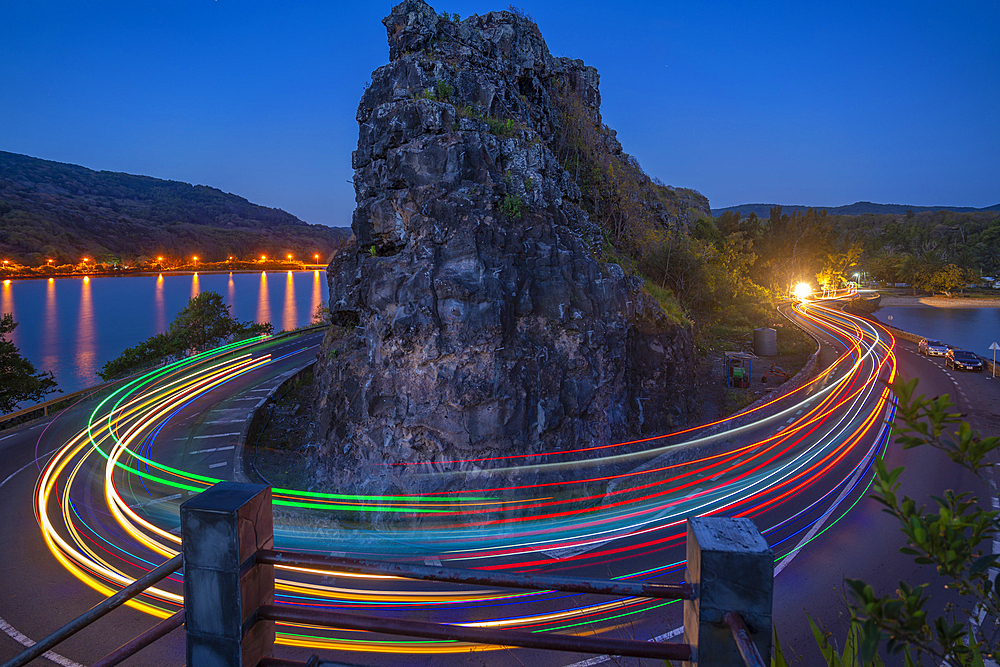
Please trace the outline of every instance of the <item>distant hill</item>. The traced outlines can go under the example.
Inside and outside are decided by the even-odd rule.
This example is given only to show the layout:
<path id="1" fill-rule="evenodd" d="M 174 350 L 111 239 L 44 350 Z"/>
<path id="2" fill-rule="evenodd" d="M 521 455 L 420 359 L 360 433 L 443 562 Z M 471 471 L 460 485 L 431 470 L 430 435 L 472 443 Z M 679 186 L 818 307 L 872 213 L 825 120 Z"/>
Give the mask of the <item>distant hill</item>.
<path id="1" fill-rule="evenodd" d="M 946 210 L 956 212 L 969 212 L 1000 211 L 1000 204 L 983 208 L 940 206 L 925 207 L 895 204 L 878 204 L 870 202 L 857 202 L 853 204 L 834 207 L 793 205 L 787 206 L 782 204 L 782 213 L 789 213 L 811 209 L 824 210 L 833 215 L 891 214 L 896 215 L 906 214 L 908 210 L 916 213 L 930 211 Z M 715 218 L 727 211 L 739 212 L 745 216 L 752 212 L 762 218 L 770 218 L 770 209 L 777 204 L 745 204 L 726 208 L 712 209 L 712 214 Z"/>
<path id="2" fill-rule="evenodd" d="M 57 263 L 77 263 L 84 254 L 100 261 L 128 261 L 161 255 L 177 257 L 196 255 L 206 261 L 220 261 L 231 255 L 246 258 L 265 253 L 271 256 L 293 253 L 300 257 L 318 254 L 325 259 L 351 230 L 309 224 L 282 210 L 255 205 L 241 197 L 214 188 L 123 173 L 91 170 L 83 167 L 0 151 L 0 254 L 22 264 L 39 265 L 52 258 Z"/>

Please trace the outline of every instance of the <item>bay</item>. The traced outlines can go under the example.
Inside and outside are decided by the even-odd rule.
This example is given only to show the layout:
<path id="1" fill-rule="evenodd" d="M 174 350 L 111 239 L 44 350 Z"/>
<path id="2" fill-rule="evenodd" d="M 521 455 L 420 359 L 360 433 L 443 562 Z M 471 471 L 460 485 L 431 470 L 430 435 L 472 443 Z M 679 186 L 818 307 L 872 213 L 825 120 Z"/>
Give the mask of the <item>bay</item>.
<path id="1" fill-rule="evenodd" d="M 328 294 L 325 271 L 189 274 L 185 275 L 103 276 L 3 281 L 0 291 L 0 313 L 11 313 L 19 325 L 12 334 L 13 342 L 38 370 L 53 371 L 60 389 L 68 393 L 101 383 L 97 373 L 105 362 L 118 356 L 122 350 L 166 329 L 190 298 L 204 291 L 215 291 L 222 295 L 233 316 L 242 321 L 271 322 L 276 332 L 308 325 L 318 306 L 327 302 Z"/>
<path id="2" fill-rule="evenodd" d="M 876 314 L 879 320 L 908 332 L 929 338 L 938 339 L 953 346 L 972 351 L 986 358 L 992 359 L 992 352 L 988 349 L 993 342 L 1000 342 L 1000 308 L 981 307 L 957 308 L 941 308 L 930 306 L 892 306 L 881 308 Z"/>

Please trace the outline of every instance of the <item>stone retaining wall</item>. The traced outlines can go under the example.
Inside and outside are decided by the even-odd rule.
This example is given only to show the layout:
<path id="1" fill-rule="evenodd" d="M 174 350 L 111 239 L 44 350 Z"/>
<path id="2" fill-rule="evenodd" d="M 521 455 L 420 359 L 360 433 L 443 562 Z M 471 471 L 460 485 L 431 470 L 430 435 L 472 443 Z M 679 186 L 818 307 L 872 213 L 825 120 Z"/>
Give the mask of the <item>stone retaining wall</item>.
<path id="1" fill-rule="evenodd" d="M 315 365 L 314 361 L 304 367 L 287 373 L 283 380 L 262 398 L 251 410 L 241 429 L 237 443 L 238 453 L 236 457 L 235 476 L 235 481 L 249 483 L 257 483 L 246 474 L 244 462 L 247 458 L 247 446 L 251 447 L 250 460 L 250 468 L 253 469 L 253 449 L 262 432 L 270 422 L 273 412 L 273 407 L 287 392 L 290 385 L 304 373 L 312 371 Z M 261 476 L 254 471 L 255 476 Z"/>

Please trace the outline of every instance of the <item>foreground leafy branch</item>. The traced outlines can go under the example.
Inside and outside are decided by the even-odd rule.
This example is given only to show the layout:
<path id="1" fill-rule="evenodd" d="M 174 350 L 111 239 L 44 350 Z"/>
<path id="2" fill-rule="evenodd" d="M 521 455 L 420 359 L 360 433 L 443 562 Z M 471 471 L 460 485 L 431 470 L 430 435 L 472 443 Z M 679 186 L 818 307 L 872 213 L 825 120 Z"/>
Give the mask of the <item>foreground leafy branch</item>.
<path id="1" fill-rule="evenodd" d="M 926 609 L 931 597 L 927 591 L 930 581 L 916 584 L 901 581 L 893 595 L 878 596 L 872 586 L 860 580 L 846 579 L 852 598 L 848 641 L 842 656 L 831 648 L 828 637 L 813 625 L 819 647 L 829 665 L 881 665 L 877 652 L 883 643 L 888 654 L 902 654 L 907 667 L 923 664 L 925 659 L 936 665 L 979 667 L 997 655 L 997 636 L 1000 602 L 989 570 L 997 564 L 998 555 L 989 552 L 998 529 L 998 512 L 981 508 L 973 495 L 946 490 L 941 497 L 932 497 L 935 507 L 928 509 L 904 494 L 900 499 L 902 467 L 889 470 L 881 458 L 876 463 L 873 499 L 898 520 L 907 543 L 899 551 L 913 557 L 917 564 L 934 565 L 947 588 L 959 595 L 960 603 L 949 603 L 940 616 L 931 616 Z M 1000 437 L 982 437 L 953 411 L 954 405 L 947 395 L 931 398 L 916 394 L 917 380 L 898 381 L 890 385 L 897 397 L 897 409 L 893 432 L 904 450 L 927 445 L 943 452 L 956 463 L 980 477 L 984 469 L 993 466 L 988 457 L 1000 447 Z"/>

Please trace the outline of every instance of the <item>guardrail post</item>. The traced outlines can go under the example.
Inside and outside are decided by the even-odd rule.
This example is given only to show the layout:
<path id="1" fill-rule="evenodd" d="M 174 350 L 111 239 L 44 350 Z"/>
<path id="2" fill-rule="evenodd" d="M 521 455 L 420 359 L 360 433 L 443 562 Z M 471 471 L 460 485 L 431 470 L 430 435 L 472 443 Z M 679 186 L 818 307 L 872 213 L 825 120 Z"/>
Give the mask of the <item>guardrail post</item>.
<path id="1" fill-rule="evenodd" d="M 254 667 L 264 658 L 272 655 L 275 634 L 273 621 L 257 620 L 257 610 L 260 605 L 274 602 L 274 582 L 273 565 L 257 564 L 255 557 L 257 550 L 273 548 L 272 496 L 270 486 L 220 482 L 185 502 L 181 507 L 181 524 L 184 564 L 184 590 L 187 667 L 213 667 L 217 666 Z"/>
<path id="2" fill-rule="evenodd" d="M 693 661 L 684 665 L 703 667 L 743 667 L 745 663 L 725 619 L 727 612 L 735 612 L 742 616 L 750 632 L 750 637 L 766 664 L 770 664 L 772 627 L 773 577 L 774 562 L 772 551 L 751 520 L 744 518 L 700 517 L 687 520 L 687 580 L 694 588 L 695 598 L 684 602 L 684 641 L 692 647 Z"/>

